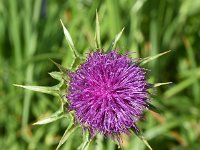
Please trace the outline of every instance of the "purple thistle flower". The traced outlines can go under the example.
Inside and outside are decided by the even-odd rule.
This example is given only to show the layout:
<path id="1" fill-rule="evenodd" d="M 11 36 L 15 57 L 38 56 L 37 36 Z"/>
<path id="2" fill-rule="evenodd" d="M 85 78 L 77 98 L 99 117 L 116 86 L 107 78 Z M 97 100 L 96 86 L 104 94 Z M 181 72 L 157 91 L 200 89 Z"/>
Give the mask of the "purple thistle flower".
<path id="1" fill-rule="evenodd" d="M 75 111 L 75 115 L 77 119 L 83 127 L 87 126 L 92 136 L 99 132 L 105 136 L 108 137 L 108 136 L 120 138 L 120 133 L 129 133 L 129 129 L 133 127 L 135 133 L 139 133 L 139 130 L 136 124 L 143 115 L 144 110 L 146 110 L 149 102 L 149 94 L 148 90 L 151 86 L 146 80 L 146 69 L 139 67 L 139 63 L 130 58 L 126 55 L 122 55 L 114 51 L 104 54 L 98 51 L 92 53 L 88 55 L 87 60 L 84 64 L 80 65 L 79 69 L 75 72 L 71 72 L 70 75 L 69 90 L 67 96 L 70 103 L 70 109 Z"/>

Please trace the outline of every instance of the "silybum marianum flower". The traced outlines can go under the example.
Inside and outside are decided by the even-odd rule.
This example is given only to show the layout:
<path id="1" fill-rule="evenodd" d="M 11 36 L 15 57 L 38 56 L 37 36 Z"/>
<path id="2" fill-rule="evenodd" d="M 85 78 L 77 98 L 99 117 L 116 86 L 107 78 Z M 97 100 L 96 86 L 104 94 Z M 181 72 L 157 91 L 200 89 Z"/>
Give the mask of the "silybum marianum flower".
<path id="1" fill-rule="evenodd" d="M 149 94 L 148 90 L 151 86 L 146 80 L 146 76 L 147 70 L 140 67 L 136 59 L 135 60 L 130 58 L 126 55 L 119 54 L 114 50 L 107 53 L 103 53 L 99 51 L 94 52 L 88 55 L 86 62 L 79 66 L 79 67 L 75 72 L 71 72 L 70 75 L 69 89 L 68 92 L 67 97 L 70 103 L 70 109 L 74 110 L 76 118 L 81 124 L 83 127 L 87 126 L 92 136 L 99 132 L 108 138 L 108 136 L 115 137 L 119 138 L 121 133 L 128 133 L 130 128 L 133 128 L 137 134 L 139 130 L 136 124 L 143 116 L 143 112 L 147 109 L 149 101 Z"/>

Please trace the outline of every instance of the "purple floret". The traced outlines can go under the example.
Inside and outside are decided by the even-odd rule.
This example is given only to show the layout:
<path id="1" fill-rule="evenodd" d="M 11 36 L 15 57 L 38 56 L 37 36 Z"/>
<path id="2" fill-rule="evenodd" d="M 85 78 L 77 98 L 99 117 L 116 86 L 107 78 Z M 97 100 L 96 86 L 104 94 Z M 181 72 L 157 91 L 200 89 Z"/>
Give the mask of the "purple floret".
<path id="1" fill-rule="evenodd" d="M 98 131 L 105 136 L 120 137 L 120 133 L 128 133 L 130 128 L 133 128 L 137 134 L 139 130 L 136 124 L 143 115 L 144 110 L 146 110 L 149 102 L 149 94 L 148 90 L 151 86 L 147 83 L 146 78 L 146 69 L 139 67 L 139 63 L 130 58 L 126 55 L 122 55 L 117 53 L 116 51 L 112 51 L 104 54 L 104 53 L 98 51 L 92 53 L 88 55 L 86 62 L 79 67 L 76 72 L 70 72 L 70 80 L 68 92 L 67 97 L 70 103 L 70 109 L 74 110 L 76 118 L 81 124 L 84 127 L 88 127 L 89 131 L 93 137 Z"/>

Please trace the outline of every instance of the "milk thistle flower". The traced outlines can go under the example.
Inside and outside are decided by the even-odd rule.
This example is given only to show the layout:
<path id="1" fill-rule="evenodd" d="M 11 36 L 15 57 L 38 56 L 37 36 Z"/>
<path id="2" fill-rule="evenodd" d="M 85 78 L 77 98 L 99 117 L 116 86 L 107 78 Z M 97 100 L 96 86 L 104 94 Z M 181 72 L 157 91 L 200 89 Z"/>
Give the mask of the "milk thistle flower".
<path id="1" fill-rule="evenodd" d="M 61 22 L 65 36 L 71 50 L 72 50 L 74 59 L 71 64 L 71 65 L 66 68 L 57 63 L 52 60 L 53 63 L 59 68 L 60 72 L 53 72 L 49 73 L 51 77 L 59 81 L 59 83 L 53 86 L 34 86 L 13 84 L 16 86 L 35 91 L 53 95 L 59 97 L 61 104 L 60 109 L 50 116 L 34 123 L 34 125 L 41 125 L 46 124 L 67 116 L 69 119 L 69 124 L 56 149 L 58 150 L 69 137 L 80 126 L 74 124 L 74 118 L 80 123 L 83 129 L 87 129 L 87 133 L 83 135 L 84 142 L 77 149 L 87 149 L 92 141 L 88 139 L 90 134 L 93 138 L 97 133 L 100 133 L 106 137 L 110 137 L 118 140 L 118 144 L 120 144 L 121 137 L 121 133 L 128 133 L 133 130 L 136 134 L 144 143 L 151 150 L 152 148 L 141 134 L 136 124 L 143 116 L 145 110 L 150 109 L 154 111 L 156 109 L 150 102 L 150 97 L 151 95 L 149 91 L 152 87 L 157 87 L 163 85 L 170 84 L 171 82 L 152 84 L 147 83 L 147 74 L 148 70 L 139 66 L 145 64 L 171 51 L 168 51 L 149 57 L 141 59 L 131 59 L 128 54 L 124 55 L 118 53 L 118 51 L 114 49 L 124 29 L 119 32 L 113 40 L 107 52 L 100 51 L 101 44 L 100 35 L 100 29 L 97 11 L 96 14 L 96 29 L 95 44 L 98 51 L 89 53 L 84 63 L 80 64 L 86 58 L 79 54 L 68 31 L 61 20 Z M 62 97 L 63 90 L 67 86 L 66 100 Z M 74 69 L 79 65 L 78 69 L 75 72 L 69 69 Z M 66 72 L 68 73 L 66 77 Z"/>
<path id="2" fill-rule="evenodd" d="M 83 127 L 87 126 L 89 131 L 92 136 L 99 132 L 106 137 L 116 137 L 119 139 L 121 133 L 129 133 L 129 129 L 133 127 L 134 131 L 139 134 L 139 130 L 136 124 L 139 121 L 147 107 L 150 100 L 149 98 L 150 94 L 149 94 L 148 90 L 151 86 L 146 80 L 146 76 L 147 70 L 139 66 L 137 59 L 132 59 L 125 55 L 120 54 L 114 50 L 106 53 L 99 51 L 94 52 L 88 55 L 86 62 L 79 66 L 79 68 L 74 72 L 70 72 L 70 79 L 68 92 L 67 96 L 66 96 L 70 103 L 70 109 L 74 110 L 76 118 L 80 123 Z"/>

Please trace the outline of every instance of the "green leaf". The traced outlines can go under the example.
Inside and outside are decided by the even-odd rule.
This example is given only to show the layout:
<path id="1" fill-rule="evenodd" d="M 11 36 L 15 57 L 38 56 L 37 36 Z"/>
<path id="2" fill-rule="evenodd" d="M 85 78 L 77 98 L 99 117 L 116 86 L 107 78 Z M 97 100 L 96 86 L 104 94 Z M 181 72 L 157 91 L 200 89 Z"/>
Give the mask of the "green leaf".
<path id="1" fill-rule="evenodd" d="M 127 148 L 125 149 L 128 150 L 146 150 L 146 146 L 143 142 L 143 141 L 139 139 L 141 138 L 136 137 L 132 137 L 134 138 L 131 138 Z"/>
<path id="2" fill-rule="evenodd" d="M 48 117 L 38 121 L 32 125 L 41 125 L 50 123 L 55 121 L 59 119 L 64 117 L 63 112 L 60 110 L 56 112 L 55 113 Z"/>
<path id="3" fill-rule="evenodd" d="M 50 94 L 55 96 L 59 96 L 59 88 L 56 86 L 51 87 L 41 86 L 27 86 L 23 85 L 13 84 L 15 86 L 24 88 L 30 90 L 43 93 Z"/>
<path id="4" fill-rule="evenodd" d="M 103 141 L 103 136 L 101 134 L 97 134 L 96 138 L 97 136 L 96 141 L 96 145 L 95 149 L 98 150 L 104 150 Z"/>
<path id="5" fill-rule="evenodd" d="M 71 69 L 74 70 L 75 69 L 76 70 L 80 64 L 82 64 L 84 61 L 84 59 L 79 58 L 75 58 L 71 66 Z"/>
<path id="6" fill-rule="evenodd" d="M 49 73 L 51 77 L 59 81 L 62 81 L 63 79 L 63 73 L 61 72 L 53 71 L 55 72 L 51 72 Z"/>
<path id="7" fill-rule="evenodd" d="M 163 85 L 167 85 L 172 83 L 174 82 L 166 82 L 164 83 L 156 83 L 152 86 L 154 87 L 158 87 Z"/>
<path id="8" fill-rule="evenodd" d="M 151 150 L 153 150 L 146 139 L 142 136 L 139 137 L 147 147 Z"/>
<path id="9" fill-rule="evenodd" d="M 98 13 L 96 9 L 96 29 L 95 40 L 96 48 L 99 49 L 101 48 L 101 44 L 100 31 L 100 27 Z"/>
<path id="10" fill-rule="evenodd" d="M 57 63 L 51 59 L 49 58 L 51 62 L 53 62 L 58 68 L 61 72 L 66 73 L 67 73 L 68 69 L 67 69 L 61 65 Z"/>
<path id="11" fill-rule="evenodd" d="M 143 65 L 155 59 L 159 58 L 159 57 L 164 55 L 170 52 L 172 50 L 167 51 L 159 54 L 157 54 L 157 55 L 145 58 L 142 59 L 141 64 L 142 65 Z"/>
<path id="12" fill-rule="evenodd" d="M 73 114 L 70 115 L 71 119 L 70 124 L 68 126 L 61 139 L 56 149 L 57 150 L 63 145 L 74 131 L 76 131 L 76 129 L 80 126 L 75 126 L 74 123 L 74 117 L 71 115 Z"/>
<path id="13" fill-rule="evenodd" d="M 71 36 L 68 31 L 65 27 L 62 21 L 63 20 L 60 20 L 63 28 L 64 34 L 69 46 L 73 53 L 75 57 L 80 57 L 76 49 L 72 40 Z"/>
<path id="14" fill-rule="evenodd" d="M 79 127 L 77 126 L 73 126 L 75 125 L 70 124 L 63 135 L 56 149 L 57 150 L 65 143 L 73 132 L 77 130 L 76 129 Z"/>
<path id="15" fill-rule="evenodd" d="M 108 51 L 113 50 L 116 46 L 116 45 L 120 38 L 124 30 L 124 27 L 115 37 L 110 46 L 108 50 Z"/>
<path id="16" fill-rule="evenodd" d="M 135 130 L 129 130 L 133 133 L 135 133 L 135 134 L 147 147 L 151 150 L 153 150 L 146 139 L 144 137 L 144 135 L 143 137 L 141 133 L 139 133 L 139 134 L 134 131 Z"/>
<path id="17" fill-rule="evenodd" d="M 91 142 L 90 138 L 89 137 L 89 133 L 87 129 L 83 135 L 83 142 L 78 148 L 78 150 L 88 150 L 89 146 Z"/>
<path id="18" fill-rule="evenodd" d="M 115 148 L 115 144 L 112 139 L 107 139 L 107 149 L 110 150 L 116 149 Z"/>

